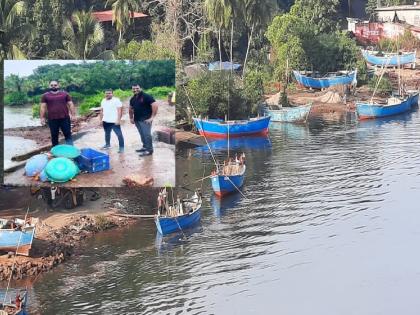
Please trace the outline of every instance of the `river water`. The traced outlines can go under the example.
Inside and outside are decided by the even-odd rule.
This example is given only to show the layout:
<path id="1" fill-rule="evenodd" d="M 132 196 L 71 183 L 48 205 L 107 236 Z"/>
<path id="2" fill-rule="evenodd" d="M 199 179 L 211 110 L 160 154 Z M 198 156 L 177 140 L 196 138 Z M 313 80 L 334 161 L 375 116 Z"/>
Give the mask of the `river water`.
<path id="1" fill-rule="evenodd" d="M 40 277 L 30 291 L 30 304 L 33 312 L 43 314 L 292 314 L 300 315 L 373 314 L 418 314 L 420 309 L 420 253 L 417 246 L 420 242 L 420 210 L 419 205 L 420 185 L 420 112 L 416 112 L 386 120 L 341 124 L 315 122 L 308 126 L 282 125 L 272 126 L 269 139 L 231 140 L 232 151 L 247 153 L 247 174 L 242 197 L 239 193 L 220 202 L 213 197 L 207 181 L 204 185 L 204 200 L 201 225 L 186 233 L 164 238 L 157 237 L 153 221 L 144 221 L 126 230 L 102 234 L 86 243 L 83 256 L 77 257 Z M 178 151 L 178 183 L 187 183 L 202 176 L 204 160 L 208 174 L 211 160 L 208 150 L 201 148 Z M 212 143 L 217 156 L 224 157 L 223 142 Z"/>
<path id="2" fill-rule="evenodd" d="M 32 105 L 26 105 L 24 106 L 4 106 L 4 129 L 21 127 L 36 126 L 40 126 L 40 120 L 32 118 Z"/>

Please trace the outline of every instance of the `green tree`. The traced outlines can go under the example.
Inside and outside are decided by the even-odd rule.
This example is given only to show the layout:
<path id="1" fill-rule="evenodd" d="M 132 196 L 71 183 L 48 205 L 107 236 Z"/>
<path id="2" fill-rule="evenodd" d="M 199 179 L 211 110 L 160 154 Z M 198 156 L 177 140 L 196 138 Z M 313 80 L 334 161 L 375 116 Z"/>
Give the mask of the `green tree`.
<path id="1" fill-rule="evenodd" d="M 219 54 L 219 61 L 222 62 L 222 42 L 221 35 L 222 29 L 226 29 L 231 21 L 232 11 L 232 7 L 231 3 L 226 0 L 205 0 L 204 4 L 206 9 L 207 17 L 210 22 L 215 28 L 217 33 Z M 221 63 L 220 66 L 221 69 Z"/>
<path id="2" fill-rule="evenodd" d="M 25 80 L 17 75 L 13 74 L 12 74 L 8 76 L 5 81 L 5 90 L 8 92 L 22 92 Z"/>
<path id="3" fill-rule="evenodd" d="M 267 30 L 266 35 L 271 44 L 273 51 L 273 60 L 275 67 L 274 73 L 276 78 L 282 82 L 288 82 L 289 74 L 292 69 L 300 69 L 307 66 L 308 62 L 304 48 L 304 42 L 311 38 L 311 33 L 305 26 L 304 20 L 302 18 L 289 14 L 283 14 L 275 17 Z"/>
<path id="4" fill-rule="evenodd" d="M 301 18 L 304 20 L 308 27 L 312 28 L 315 34 L 317 34 L 334 31 L 338 28 L 338 24 L 336 18 L 338 10 L 339 0 L 296 0 L 290 11 L 291 14 Z"/>
<path id="5" fill-rule="evenodd" d="M 276 3 L 272 0 L 244 0 L 243 15 L 245 19 L 245 23 L 248 29 L 248 37 L 247 46 L 244 64 L 243 69 L 243 76 L 245 76 L 246 71 L 246 67 L 249 51 L 252 44 L 254 32 L 258 29 L 265 29 L 270 22 L 272 18 L 273 14 L 276 10 Z"/>
<path id="6" fill-rule="evenodd" d="M 365 7 L 365 11 L 369 18 L 375 18 L 375 10 L 377 7 L 378 0 L 367 0 Z"/>
<path id="7" fill-rule="evenodd" d="M 68 20 L 64 23 L 62 34 L 63 38 L 63 43 L 64 49 L 58 49 L 52 55 L 66 59 L 112 59 L 113 55 L 112 51 L 104 50 L 106 51 L 101 51 L 100 46 L 104 39 L 104 33 L 100 24 L 95 20 L 90 11 L 78 11 L 72 14 L 72 18 Z"/>
<path id="8" fill-rule="evenodd" d="M 128 43 L 122 43 L 118 48 L 116 54 L 116 58 L 118 59 L 137 60 L 135 59 L 144 60 L 152 60 L 171 59 L 175 59 L 175 52 L 164 47 L 160 47 L 151 41 L 144 40 L 146 41 L 138 42 L 133 40 Z"/>
<path id="9" fill-rule="evenodd" d="M 115 25 L 116 29 L 119 33 L 119 37 L 118 42 L 121 42 L 124 33 L 128 26 L 131 24 L 133 15 L 139 8 L 139 2 L 136 0 L 108 0 L 106 4 L 107 6 L 109 2 L 112 2 L 113 20 L 113 24 Z"/>
<path id="10" fill-rule="evenodd" d="M 0 59 L 26 59 L 26 54 L 21 50 L 19 38 L 19 34 L 28 35 L 31 28 L 28 24 L 24 22 L 23 17 L 26 11 L 26 5 L 24 1 L 8 0 L 0 0 Z"/>

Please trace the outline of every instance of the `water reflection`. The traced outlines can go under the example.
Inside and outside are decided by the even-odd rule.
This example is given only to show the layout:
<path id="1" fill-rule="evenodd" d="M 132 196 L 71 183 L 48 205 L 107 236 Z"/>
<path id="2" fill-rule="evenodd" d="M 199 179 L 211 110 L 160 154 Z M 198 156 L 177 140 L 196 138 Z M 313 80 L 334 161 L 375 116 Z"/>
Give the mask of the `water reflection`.
<path id="1" fill-rule="evenodd" d="M 270 130 L 270 146 L 255 150 L 244 148 L 248 167 L 243 191 L 246 197 L 236 194 L 220 202 L 214 199 L 208 180 L 203 183 L 204 193 L 201 226 L 185 236 L 175 235 L 162 239 L 157 238 L 153 221 L 143 221 L 127 230 L 105 234 L 88 242 L 82 256 L 74 259 L 41 277 L 31 292 L 32 308 L 43 314 L 109 314 L 116 313 L 139 314 L 259 314 L 271 313 L 298 314 L 404 314 L 415 315 L 420 306 L 416 293 L 420 290 L 419 254 L 414 245 L 420 242 L 418 223 L 420 219 L 417 196 L 420 191 L 420 112 L 414 112 L 401 121 L 394 120 L 366 127 L 361 123 L 290 126 Z M 177 184 L 193 182 L 203 176 L 203 162 L 212 165 L 212 158 L 205 149 L 177 151 Z M 226 147 L 215 150 L 216 157 L 225 157 Z"/>
<path id="2" fill-rule="evenodd" d="M 234 209 L 238 203 L 243 197 L 240 193 L 236 193 L 229 195 L 225 196 L 222 198 L 216 196 L 216 195 L 212 194 L 210 200 L 211 207 L 213 208 L 214 214 L 216 217 L 220 217 L 224 215 L 229 209 Z"/>

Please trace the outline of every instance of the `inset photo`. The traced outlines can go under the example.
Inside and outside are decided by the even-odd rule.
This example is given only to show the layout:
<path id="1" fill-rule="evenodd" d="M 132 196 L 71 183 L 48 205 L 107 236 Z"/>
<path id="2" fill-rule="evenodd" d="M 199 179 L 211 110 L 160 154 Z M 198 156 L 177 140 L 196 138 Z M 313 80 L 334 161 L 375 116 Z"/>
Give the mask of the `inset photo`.
<path id="1" fill-rule="evenodd" d="M 4 185 L 28 186 L 101 187 L 134 187 L 175 185 L 175 141 L 173 129 L 175 121 L 175 60 L 133 61 L 29 60 L 5 60 L 4 68 Z"/>

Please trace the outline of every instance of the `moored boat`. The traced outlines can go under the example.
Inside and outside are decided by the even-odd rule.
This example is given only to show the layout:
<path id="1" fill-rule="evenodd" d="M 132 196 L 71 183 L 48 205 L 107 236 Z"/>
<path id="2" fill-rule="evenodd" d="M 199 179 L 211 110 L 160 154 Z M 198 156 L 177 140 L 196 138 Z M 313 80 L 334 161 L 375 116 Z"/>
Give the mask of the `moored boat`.
<path id="1" fill-rule="evenodd" d="M 306 87 L 317 89 L 322 89 L 327 88 L 338 85 L 355 85 L 357 82 L 357 70 L 352 71 L 348 72 L 343 72 L 343 74 L 336 74 L 318 78 L 309 76 L 295 70 L 293 73 L 298 83 Z"/>
<path id="2" fill-rule="evenodd" d="M 17 219 L 8 220 L 10 219 L 0 219 L 0 251 L 8 251 L 15 252 L 16 254 L 28 256 L 31 248 L 33 240 L 35 236 L 36 226 L 38 222 L 38 218 L 31 218 L 27 220 Z"/>
<path id="3" fill-rule="evenodd" d="M 276 105 L 268 105 L 264 110 L 265 114 L 271 117 L 271 122 L 286 122 L 293 123 L 306 122 L 313 104 L 308 104 L 308 105 L 289 107 L 284 107 Z"/>
<path id="4" fill-rule="evenodd" d="M 388 54 L 384 54 L 383 56 L 379 56 L 375 55 L 375 52 L 366 50 L 362 50 L 362 54 L 365 59 L 369 64 L 377 66 L 388 66 L 395 67 L 401 65 L 412 64 L 415 68 L 416 56 L 416 51 L 397 54 L 398 53 Z"/>
<path id="5" fill-rule="evenodd" d="M 192 198 L 179 200 L 172 206 L 167 205 L 166 190 L 165 190 L 160 193 L 159 198 L 162 198 L 160 203 L 158 213 L 155 217 L 155 222 L 157 229 L 160 234 L 164 235 L 183 230 L 193 226 L 199 222 L 201 218 L 201 208 L 202 200 L 200 192 L 196 192 Z"/>
<path id="6" fill-rule="evenodd" d="M 245 175 L 246 167 L 244 162 L 230 162 L 225 165 L 219 166 L 217 170 L 213 172 L 210 177 L 213 190 L 216 196 L 221 197 L 231 193 L 237 192 L 243 185 Z"/>
<path id="7" fill-rule="evenodd" d="M 27 315 L 26 309 L 27 299 L 27 291 L 25 288 L 20 290 L 12 290 L 3 294 L 0 294 L 0 315 Z"/>
<path id="8" fill-rule="evenodd" d="M 265 117 L 252 118 L 248 120 L 225 121 L 223 120 L 210 119 L 194 118 L 194 123 L 199 133 L 204 136 L 212 138 L 219 138 L 238 137 L 252 135 L 264 135 L 268 134 L 268 127 L 270 120 L 270 116 L 263 116 Z"/>
<path id="9" fill-rule="evenodd" d="M 404 98 L 392 97 L 388 98 L 386 104 L 373 103 L 365 102 L 367 103 L 360 102 L 356 102 L 356 112 L 358 119 L 362 120 L 365 119 L 372 119 L 390 116 L 401 114 L 410 111 L 413 106 L 418 102 L 418 93 L 414 93 Z"/>

